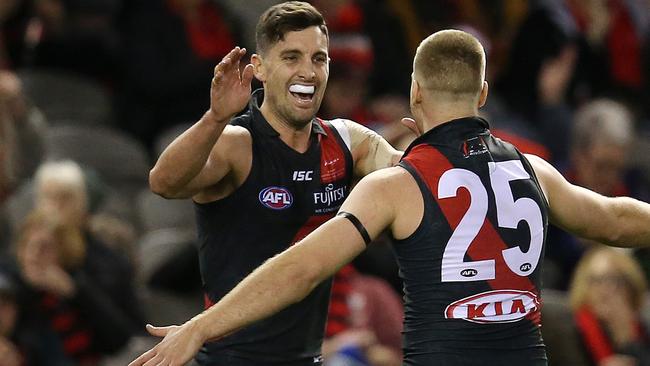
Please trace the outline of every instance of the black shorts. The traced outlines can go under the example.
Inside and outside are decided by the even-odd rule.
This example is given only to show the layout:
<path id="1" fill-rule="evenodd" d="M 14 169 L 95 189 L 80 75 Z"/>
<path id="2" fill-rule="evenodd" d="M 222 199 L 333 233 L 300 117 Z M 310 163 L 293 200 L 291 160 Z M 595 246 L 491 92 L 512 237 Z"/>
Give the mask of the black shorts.
<path id="1" fill-rule="evenodd" d="M 197 363 L 202 366 L 321 366 L 323 362 L 321 357 L 315 357 L 301 360 L 271 361 L 260 361 L 259 359 L 247 358 L 246 357 L 225 352 L 206 354 L 202 348 L 195 358 Z"/>

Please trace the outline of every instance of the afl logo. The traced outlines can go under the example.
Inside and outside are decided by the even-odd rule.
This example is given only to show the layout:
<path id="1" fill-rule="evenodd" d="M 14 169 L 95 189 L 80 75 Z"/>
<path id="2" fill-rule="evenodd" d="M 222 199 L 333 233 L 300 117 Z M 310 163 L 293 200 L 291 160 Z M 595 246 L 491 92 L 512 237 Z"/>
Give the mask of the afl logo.
<path id="1" fill-rule="evenodd" d="M 460 274 L 464 277 L 473 277 L 477 275 L 478 273 L 478 271 L 474 269 L 465 269 L 460 272 Z"/>
<path id="2" fill-rule="evenodd" d="M 292 205 L 293 199 L 292 195 L 286 188 L 280 187 L 276 187 L 272 186 L 263 189 L 259 194 L 259 201 L 265 206 L 272 209 L 277 210 L 282 210 L 288 208 Z"/>

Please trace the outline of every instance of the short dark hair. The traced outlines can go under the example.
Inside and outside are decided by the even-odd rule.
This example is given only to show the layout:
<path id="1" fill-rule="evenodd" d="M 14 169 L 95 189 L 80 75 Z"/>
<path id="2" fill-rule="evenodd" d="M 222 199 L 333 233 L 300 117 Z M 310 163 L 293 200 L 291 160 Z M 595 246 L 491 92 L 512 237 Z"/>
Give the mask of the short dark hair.
<path id="1" fill-rule="evenodd" d="M 324 18 L 320 12 L 310 4 L 302 1 L 288 1 L 271 7 L 262 14 L 256 27 L 256 44 L 258 53 L 264 53 L 270 46 L 283 39 L 286 33 L 292 31 L 299 31 L 316 25 L 328 37 L 328 30 Z"/>

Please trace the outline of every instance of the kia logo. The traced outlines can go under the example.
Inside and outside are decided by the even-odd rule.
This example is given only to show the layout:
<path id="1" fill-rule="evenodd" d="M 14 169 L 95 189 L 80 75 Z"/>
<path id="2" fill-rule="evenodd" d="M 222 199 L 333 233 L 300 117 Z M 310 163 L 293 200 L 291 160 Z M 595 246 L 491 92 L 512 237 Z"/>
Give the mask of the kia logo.
<path id="1" fill-rule="evenodd" d="M 540 309 L 539 301 L 535 293 L 528 291 L 510 289 L 506 290 L 496 290 L 479 293 L 456 301 L 447 306 L 445 310 L 445 318 L 450 319 L 460 319 L 476 323 L 503 323 L 519 321 L 531 313 L 538 312 Z"/>

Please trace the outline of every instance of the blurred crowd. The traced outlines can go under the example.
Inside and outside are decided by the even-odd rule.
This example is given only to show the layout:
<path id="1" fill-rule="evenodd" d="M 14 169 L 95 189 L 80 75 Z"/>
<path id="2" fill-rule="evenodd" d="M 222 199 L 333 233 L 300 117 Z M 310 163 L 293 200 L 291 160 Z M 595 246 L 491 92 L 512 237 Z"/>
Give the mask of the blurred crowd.
<path id="1" fill-rule="evenodd" d="M 208 108 L 213 67 L 235 44 L 254 51 L 253 33 L 258 16 L 276 0 L 0 0 L 0 358 L 2 365 L 120 365 L 147 343 L 142 324 L 181 322 L 202 309 L 201 283 L 197 262 L 191 201 L 167 201 L 150 193 L 146 174 L 162 149 Z M 376 130 L 401 150 L 414 138 L 398 121 L 409 114 L 408 100 L 412 59 L 417 44 L 426 36 L 445 27 L 466 30 L 481 40 L 487 52 L 490 95 L 483 111 L 496 135 L 512 142 L 522 151 L 549 159 L 572 182 L 608 196 L 627 195 L 649 202 L 650 196 L 650 0 L 312 0 L 325 16 L 330 32 L 331 77 L 319 115 L 324 118 L 349 118 Z M 566 311 L 576 335 L 574 350 L 585 365 L 650 365 L 649 298 L 650 250 L 624 251 L 605 249 L 598 243 L 584 242 L 555 227 L 549 227 L 543 284 L 563 305 L 557 311 Z M 400 365 L 401 287 L 388 237 L 384 237 L 336 277 L 324 350 L 327 365 Z M 551 347 L 553 339 L 548 339 L 551 364 L 563 364 Z"/>

